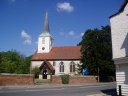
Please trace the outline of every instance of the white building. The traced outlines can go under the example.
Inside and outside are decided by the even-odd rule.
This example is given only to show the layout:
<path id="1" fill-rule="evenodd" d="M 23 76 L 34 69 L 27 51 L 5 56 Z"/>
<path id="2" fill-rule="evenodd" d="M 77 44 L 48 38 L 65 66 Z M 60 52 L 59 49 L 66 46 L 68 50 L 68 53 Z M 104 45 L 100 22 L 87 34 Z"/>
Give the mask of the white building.
<path id="1" fill-rule="evenodd" d="M 117 86 L 121 85 L 122 91 L 122 95 L 128 96 L 128 0 L 125 0 L 125 2 L 120 9 L 119 12 L 110 17 L 111 29 L 112 42 L 113 58 L 114 62 L 116 66 L 116 74 L 117 88 L 117 92 L 119 95 L 119 87 Z"/>
<path id="2" fill-rule="evenodd" d="M 41 72 L 41 75 L 39 76 L 43 76 L 43 79 L 45 79 L 49 78 L 50 73 L 51 74 L 55 75 L 68 74 L 72 75 L 77 74 L 78 74 L 78 64 L 80 64 L 80 59 L 81 55 L 80 48 L 82 47 L 78 46 L 70 46 L 54 47 L 52 46 L 53 40 L 52 35 L 50 33 L 49 28 L 48 15 L 46 11 L 46 13 L 44 27 L 44 32 L 41 33 L 38 38 L 38 48 L 36 53 L 34 55 L 33 53 L 31 64 L 31 69 L 35 67 L 36 67 L 40 68 Z"/>

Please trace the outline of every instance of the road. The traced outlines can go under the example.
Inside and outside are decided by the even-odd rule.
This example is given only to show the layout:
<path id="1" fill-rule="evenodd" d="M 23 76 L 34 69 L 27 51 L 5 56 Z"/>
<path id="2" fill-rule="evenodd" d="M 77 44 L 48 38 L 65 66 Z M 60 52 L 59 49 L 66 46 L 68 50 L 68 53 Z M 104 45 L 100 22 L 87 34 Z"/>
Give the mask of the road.
<path id="1" fill-rule="evenodd" d="M 88 85 L 82 85 L 72 86 L 74 85 L 70 86 L 63 86 L 53 87 L 49 88 L 51 87 L 33 88 L 7 88 L 9 87 L 1 88 L 0 91 L 0 96 L 85 96 L 89 94 L 102 93 L 100 92 L 113 96 L 117 96 L 113 94 L 115 94 L 115 90 L 116 86 L 114 83 L 109 83 L 111 84 L 104 84 Z M 114 95 L 111 95 L 112 94 Z"/>

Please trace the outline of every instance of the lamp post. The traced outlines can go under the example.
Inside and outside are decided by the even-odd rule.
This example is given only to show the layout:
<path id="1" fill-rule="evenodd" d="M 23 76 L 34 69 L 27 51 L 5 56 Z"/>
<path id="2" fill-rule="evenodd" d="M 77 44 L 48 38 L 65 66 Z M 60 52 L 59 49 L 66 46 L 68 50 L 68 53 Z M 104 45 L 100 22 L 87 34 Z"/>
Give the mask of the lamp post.
<path id="1" fill-rule="evenodd" d="M 97 70 L 98 68 L 98 83 L 100 81 L 99 78 L 100 78 L 99 73 L 99 64 L 97 64 L 98 66 Z"/>
<path id="2" fill-rule="evenodd" d="M 99 79 L 99 63 L 97 61 L 98 61 L 97 58 L 97 50 L 96 51 L 96 60 L 97 70 L 97 82 L 101 81 Z M 98 40 L 98 35 L 97 33 L 96 42 L 96 47 L 98 43 L 97 44 Z M 97 49 L 97 47 L 95 48 Z"/>
<path id="3" fill-rule="evenodd" d="M 97 73 L 97 82 L 99 82 L 99 65 L 97 61 L 98 61 L 97 58 L 97 51 L 96 53 L 96 61 Z"/>

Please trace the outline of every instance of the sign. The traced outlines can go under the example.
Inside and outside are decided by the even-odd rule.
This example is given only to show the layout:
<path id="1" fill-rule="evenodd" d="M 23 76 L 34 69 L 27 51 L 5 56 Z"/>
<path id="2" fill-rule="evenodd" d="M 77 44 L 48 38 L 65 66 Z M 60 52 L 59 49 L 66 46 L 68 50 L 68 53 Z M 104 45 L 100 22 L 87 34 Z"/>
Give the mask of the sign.
<path id="1" fill-rule="evenodd" d="M 82 74 L 84 75 L 88 75 L 89 74 L 89 70 L 86 68 L 82 70 Z"/>

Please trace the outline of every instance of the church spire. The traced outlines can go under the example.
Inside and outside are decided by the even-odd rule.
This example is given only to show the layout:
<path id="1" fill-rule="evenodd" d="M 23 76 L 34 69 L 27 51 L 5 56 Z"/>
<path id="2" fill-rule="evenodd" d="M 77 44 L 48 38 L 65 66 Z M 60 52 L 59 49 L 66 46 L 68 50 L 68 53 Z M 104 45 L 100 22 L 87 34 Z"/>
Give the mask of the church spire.
<path id="1" fill-rule="evenodd" d="M 38 52 L 36 53 L 46 53 L 50 52 L 50 51 L 52 48 L 52 40 L 53 40 L 51 35 L 50 32 L 49 28 L 48 15 L 47 11 L 46 11 L 44 23 L 44 28 L 43 32 L 39 35 L 38 42 Z"/>
<path id="2" fill-rule="evenodd" d="M 49 27 L 48 14 L 47 10 L 45 16 L 44 28 L 44 32 L 48 32 L 49 33 L 50 32 Z"/>

